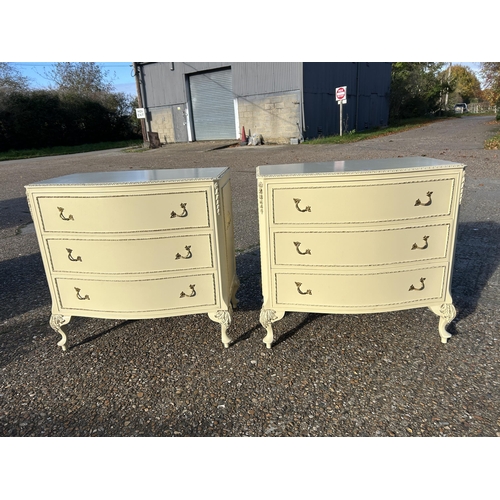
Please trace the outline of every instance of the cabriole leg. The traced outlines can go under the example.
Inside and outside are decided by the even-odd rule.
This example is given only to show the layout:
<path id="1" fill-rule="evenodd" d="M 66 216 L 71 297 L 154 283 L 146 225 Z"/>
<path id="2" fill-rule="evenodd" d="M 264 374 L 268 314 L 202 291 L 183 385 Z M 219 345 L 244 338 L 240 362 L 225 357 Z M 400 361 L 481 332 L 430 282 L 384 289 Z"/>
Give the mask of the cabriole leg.
<path id="1" fill-rule="evenodd" d="M 453 304 L 446 304 L 446 303 L 439 306 L 431 306 L 430 310 L 440 317 L 439 322 L 439 333 L 441 337 L 441 342 L 446 343 L 448 339 L 452 336 L 449 332 L 447 332 L 446 328 L 453 320 L 456 316 L 456 310 Z"/>
<path id="2" fill-rule="evenodd" d="M 56 344 L 61 347 L 63 351 L 66 351 L 66 344 L 67 338 L 64 332 L 61 327 L 67 324 L 71 320 L 71 316 L 67 316 L 55 314 L 56 315 L 52 314 L 49 323 L 52 329 L 61 335 L 61 340 Z"/>
<path id="3" fill-rule="evenodd" d="M 229 329 L 232 319 L 232 309 L 231 304 L 226 312 L 226 310 L 220 310 L 213 313 L 208 313 L 209 318 L 215 322 L 219 323 L 221 326 L 221 340 L 225 348 L 228 348 L 232 340 L 227 334 L 227 330 Z"/>
<path id="4" fill-rule="evenodd" d="M 283 318 L 285 312 L 277 312 L 271 309 L 266 309 L 262 308 L 260 315 L 260 322 L 265 329 L 267 333 L 263 341 L 269 350 L 274 339 L 272 323 L 277 321 Z"/>

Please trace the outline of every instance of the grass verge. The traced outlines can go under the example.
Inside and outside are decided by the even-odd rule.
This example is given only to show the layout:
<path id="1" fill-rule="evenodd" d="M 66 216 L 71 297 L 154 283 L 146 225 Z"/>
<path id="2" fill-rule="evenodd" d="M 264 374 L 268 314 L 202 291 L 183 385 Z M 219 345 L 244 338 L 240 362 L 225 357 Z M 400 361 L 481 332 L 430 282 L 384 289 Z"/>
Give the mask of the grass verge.
<path id="1" fill-rule="evenodd" d="M 500 148 L 500 133 L 499 133 L 490 138 L 485 141 L 485 146 L 484 144 L 485 149 L 492 150 L 499 150 Z"/>
<path id="2" fill-rule="evenodd" d="M 491 137 L 484 141 L 484 148 L 490 150 L 499 150 L 500 148 L 500 129 L 498 132 Z M 495 121 L 491 122 L 492 124 L 500 126 L 500 120 Z"/>
<path id="3" fill-rule="evenodd" d="M 133 148 L 128 151 L 133 151 L 137 148 L 142 147 L 143 141 L 142 140 L 133 140 L 114 142 L 106 142 L 73 146 L 61 146 L 37 149 L 19 150 L 12 150 L 5 152 L 0 152 L 0 161 L 24 159 L 37 157 L 52 156 L 72 154 L 96 151 L 119 148 Z"/>
<path id="4" fill-rule="evenodd" d="M 449 119 L 449 117 L 444 117 L 442 118 L 417 118 L 409 120 L 404 120 L 396 122 L 385 128 L 366 130 L 368 131 L 355 132 L 355 131 L 346 133 L 341 136 L 337 135 L 308 140 L 304 140 L 304 144 L 309 144 L 313 145 L 320 144 L 340 144 L 356 142 L 363 140 L 375 138 L 397 133 L 427 125 L 435 122 L 438 120 Z"/>

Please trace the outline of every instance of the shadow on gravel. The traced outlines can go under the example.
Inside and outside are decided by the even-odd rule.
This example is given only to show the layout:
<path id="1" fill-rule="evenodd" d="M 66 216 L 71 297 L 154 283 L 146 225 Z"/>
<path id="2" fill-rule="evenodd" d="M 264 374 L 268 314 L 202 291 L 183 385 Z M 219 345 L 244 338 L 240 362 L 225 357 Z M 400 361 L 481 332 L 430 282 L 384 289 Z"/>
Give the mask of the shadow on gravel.
<path id="1" fill-rule="evenodd" d="M 26 197 L 14 198 L 16 199 L 0 200 L 0 229 L 4 229 L 23 225 L 32 222 L 32 220 Z"/>
<path id="2" fill-rule="evenodd" d="M 68 350 L 74 349 L 83 345 L 88 344 L 118 329 L 126 326 L 132 323 L 137 320 L 125 320 L 121 322 L 103 330 L 102 330 L 95 334 L 85 338 L 79 342 L 74 344 L 67 343 L 68 347 Z"/>
<path id="3" fill-rule="evenodd" d="M 458 314 L 454 323 L 466 318 L 476 310 L 482 294 L 488 282 L 500 265 L 500 224 L 490 221 L 459 223 L 458 230 L 452 286 L 452 295 Z"/>
<path id="4" fill-rule="evenodd" d="M 21 315 L 39 307 L 51 304 L 49 290 L 46 278 L 40 253 L 37 253 L 25 256 L 0 262 L 0 322 Z"/>
<path id="5" fill-rule="evenodd" d="M 256 248 L 236 256 L 236 272 L 240 282 L 240 286 L 235 297 L 238 299 L 238 310 L 260 310 L 262 306 L 261 275 L 260 258 L 260 248 Z"/>
<path id="6" fill-rule="evenodd" d="M 318 318 L 325 315 L 318 313 L 308 313 L 304 319 L 296 326 L 292 329 L 282 334 L 273 342 L 272 346 L 275 347 L 293 336 L 303 328 L 313 322 Z"/>

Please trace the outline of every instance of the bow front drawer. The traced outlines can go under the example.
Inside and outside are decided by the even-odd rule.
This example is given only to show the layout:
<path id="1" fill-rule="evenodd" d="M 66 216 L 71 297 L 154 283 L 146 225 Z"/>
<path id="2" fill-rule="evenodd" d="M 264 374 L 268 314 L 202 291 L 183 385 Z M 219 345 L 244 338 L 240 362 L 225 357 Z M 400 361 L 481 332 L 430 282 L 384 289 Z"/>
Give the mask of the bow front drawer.
<path id="1" fill-rule="evenodd" d="M 122 318 L 142 317 L 146 313 L 150 313 L 151 317 L 173 310 L 179 311 L 202 307 L 217 305 L 215 278 L 214 274 L 205 274 L 170 278 L 131 280 L 108 280 L 68 278 L 56 278 L 55 282 L 60 309 L 72 313 L 90 311 L 104 315 L 109 318 L 116 316 Z"/>
<path id="2" fill-rule="evenodd" d="M 41 219 L 41 224 L 44 232 L 112 233 L 146 231 L 171 230 L 189 228 L 209 228 L 211 224 L 209 213 L 208 194 L 206 190 L 181 193 L 159 193 L 94 196 L 90 195 L 84 196 L 73 195 L 69 196 L 61 196 L 39 195 L 36 199 L 37 208 Z"/>
<path id="3" fill-rule="evenodd" d="M 372 222 L 384 222 L 446 216 L 450 216 L 454 201 L 453 196 L 455 184 L 455 178 L 446 179 L 414 180 L 377 182 L 368 182 L 356 185 L 345 184 L 341 182 L 332 183 L 328 182 L 304 185 L 272 187 L 272 223 L 277 225 L 282 224 L 326 224 L 353 223 L 364 224 Z"/>
<path id="4" fill-rule="evenodd" d="M 56 238 L 52 237 L 47 238 L 46 242 L 50 265 L 53 272 L 90 273 L 109 274 L 148 273 L 189 269 L 210 268 L 214 267 L 214 252 L 211 234 L 195 234 L 186 236 L 136 237 L 109 239 Z"/>
<path id="5" fill-rule="evenodd" d="M 426 225 L 409 228 L 391 228 L 379 229 L 367 228 L 349 231 L 284 231 L 276 230 L 272 232 L 272 237 L 274 249 L 274 266 L 323 266 L 332 267 L 377 266 L 391 264 L 407 263 L 446 258 L 450 248 L 450 223 L 445 224 Z"/>
<path id="6" fill-rule="evenodd" d="M 297 307 L 319 310 L 323 307 L 339 307 L 363 309 L 373 311 L 379 308 L 387 310 L 394 308 L 406 307 L 410 305 L 431 300 L 438 301 L 444 297 L 447 270 L 445 266 L 411 270 L 374 273 L 363 273 L 343 274 L 339 273 L 323 274 L 278 273 L 274 274 L 274 286 L 277 305 Z"/>

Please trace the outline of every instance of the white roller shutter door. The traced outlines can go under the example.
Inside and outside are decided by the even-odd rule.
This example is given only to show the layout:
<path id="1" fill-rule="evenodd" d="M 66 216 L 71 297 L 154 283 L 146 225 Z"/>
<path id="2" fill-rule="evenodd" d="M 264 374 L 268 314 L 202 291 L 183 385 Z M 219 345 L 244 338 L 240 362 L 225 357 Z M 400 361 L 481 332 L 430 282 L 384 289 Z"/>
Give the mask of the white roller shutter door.
<path id="1" fill-rule="evenodd" d="M 234 102 L 234 97 L 232 91 L 232 77 L 230 69 L 195 74 L 189 77 L 194 130 L 196 140 L 236 139 L 236 132 Z"/>

